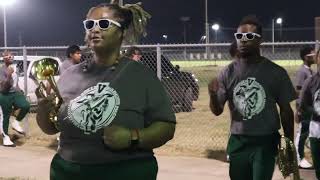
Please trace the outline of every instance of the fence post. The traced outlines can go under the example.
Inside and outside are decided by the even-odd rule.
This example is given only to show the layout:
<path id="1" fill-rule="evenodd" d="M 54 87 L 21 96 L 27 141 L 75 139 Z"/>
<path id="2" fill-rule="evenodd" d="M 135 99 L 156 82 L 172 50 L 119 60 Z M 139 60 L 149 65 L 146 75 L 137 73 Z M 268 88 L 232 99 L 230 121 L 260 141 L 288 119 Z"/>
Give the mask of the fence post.
<path id="1" fill-rule="evenodd" d="M 159 44 L 157 44 L 156 52 L 157 56 L 157 76 L 159 79 L 160 80 L 162 79 L 161 66 L 161 48 Z"/>
<path id="2" fill-rule="evenodd" d="M 28 71 L 27 56 L 27 50 L 26 46 L 23 46 L 23 63 L 24 79 L 24 93 L 27 98 L 28 96 L 28 74 L 27 69 Z M 24 130 L 26 134 L 27 138 L 29 135 L 29 126 L 28 115 L 26 115 L 23 121 Z"/>
<path id="3" fill-rule="evenodd" d="M 187 50 L 185 46 L 184 48 L 183 54 L 184 56 L 184 61 L 188 60 L 187 59 Z"/>
<path id="4" fill-rule="evenodd" d="M 289 46 L 288 50 L 288 54 L 289 58 L 288 58 L 290 61 L 291 57 L 291 48 Z"/>
<path id="5" fill-rule="evenodd" d="M 24 88 L 25 96 L 29 95 L 28 94 L 28 84 L 27 82 L 28 78 L 28 74 L 27 69 L 28 71 L 27 56 L 27 51 L 26 46 L 23 46 L 23 63 L 24 79 Z"/>

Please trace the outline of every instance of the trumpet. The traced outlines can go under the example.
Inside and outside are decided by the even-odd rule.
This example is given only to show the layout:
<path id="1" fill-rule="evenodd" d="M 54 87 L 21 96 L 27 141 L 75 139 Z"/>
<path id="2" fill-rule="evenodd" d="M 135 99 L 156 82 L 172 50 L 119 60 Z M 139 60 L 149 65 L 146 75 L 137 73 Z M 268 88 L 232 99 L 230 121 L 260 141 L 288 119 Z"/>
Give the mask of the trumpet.
<path id="1" fill-rule="evenodd" d="M 31 69 L 31 74 L 34 81 L 38 86 L 35 93 L 38 98 L 46 98 L 50 97 L 53 108 L 49 113 L 49 119 L 55 126 L 58 130 L 57 120 L 58 122 L 58 116 L 57 118 L 59 108 L 63 102 L 63 100 L 61 96 L 56 83 L 54 79 L 54 75 L 58 75 L 59 71 L 59 65 L 57 61 L 53 59 L 49 58 L 45 58 L 34 62 L 34 63 Z M 50 88 L 46 87 L 44 83 L 42 82 L 45 80 L 49 82 Z M 50 93 L 51 89 L 53 90 L 53 93 Z"/>
<path id="2" fill-rule="evenodd" d="M 299 170 L 297 159 L 297 156 L 296 149 L 292 141 L 284 136 L 282 135 L 280 140 L 278 156 L 277 161 L 279 169 L 281 172 L 284 178 L 285 178 L 291 175 L 292 174 L 293 180 L 301 180 Z M 281 142 L 282 141 L 284 141 L 284 143 Z M 286 145 L 284 146 L 283 144 L 284 144 Z"/>

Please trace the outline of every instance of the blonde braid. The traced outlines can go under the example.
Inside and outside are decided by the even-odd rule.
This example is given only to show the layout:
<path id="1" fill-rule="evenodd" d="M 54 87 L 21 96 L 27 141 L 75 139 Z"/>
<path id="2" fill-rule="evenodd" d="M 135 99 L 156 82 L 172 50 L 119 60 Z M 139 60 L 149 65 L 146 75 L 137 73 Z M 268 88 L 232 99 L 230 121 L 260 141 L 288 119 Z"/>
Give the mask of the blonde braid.
<path id="1" fill-rule="evenodd" d="M 148 13 L 141 7 L 142 3 L 140 1 L 139 3 L 133 4 L 127 4 L 123 6 L 124 9 L 129 10 L 132 14 L 132 21 L 128 27 L 128 28 L 125 33 L 125 42 L 131 44 L 138 43 L 141 36 L 141 35 L 145 37 L 147 35 L 146 30 L 146 26 L 148 21 L 151 17 L 152 16 Z"/>

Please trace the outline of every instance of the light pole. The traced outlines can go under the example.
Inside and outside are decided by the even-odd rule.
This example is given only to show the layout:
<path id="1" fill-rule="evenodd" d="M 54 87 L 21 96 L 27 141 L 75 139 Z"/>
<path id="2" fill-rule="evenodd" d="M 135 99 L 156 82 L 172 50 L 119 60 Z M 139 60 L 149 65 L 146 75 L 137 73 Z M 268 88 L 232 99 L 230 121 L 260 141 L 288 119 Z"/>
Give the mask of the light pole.
<path id="1" fill-rule="evenodd" d="M 205 32 L 206 40 L 206 44 L 208 44 L 210 43 L 209 30 L 208 15 L 208 2 L 209 1 L 205 0 Z M 206 53 L 207 57 L 209 56 L 210 52 L 209 46 L 207 45 L 206 46 Z"/>
<path id="2" fill-rule="evenodd" d="M 216 23 L 212 25 L 212 28 L 215 32 L 215 43 L 219 42 L 218 41 L 218 32 L 220 28 L 220 25 Z"/>
<path id="3" fill-rule="evenodd" d="M 183 36 L 184 42 L 183 40 L 184 44 L 186 44 L 187 38 L 187 31 L 186 26 L 188 21 L 190 21 L 190 17 L 185 16 L 181 16 L 183 17 L 180 17 L 180 19 L 183 23 Z"/>
<path id="4" fill-rule="evenodd" d="M 282 41 L 282 27 L 283 19 L 281 18 L 277 18 L 276 23 L 279 24 L 280 28 L 279 26 L 279 40 Z"/>
<path id="5" fill-rule="evenodd" d="M 210 40 L 209 35 L 209 30 L 208 15 L 208 2 L 209 1 L 205 0 L 205 32 L 206 40 L 206 44 L 209 44 Z"/>
<path id="6" fill-rule="evenodd" d="M 272 43 L 273 41 L 272 49 L 273 55 L 274 53 L 274 49 L 275 35 L 275 20 L 273 17 L 272 22 Z M 276 19 L 276 23 L 280 25 L 280 39 L 281 41 L 282 31 L 282 27 L 283 19 L 279 17 L 279 18 Z"/>
<path id="7" fill-rule="evenodd" d="M 215 43 L 217 43 L 218 37 L 218 30 L 220 29 L 220 25 L 216 23 L 214 24 L 213 24 L 211 28 L 215 31 Z M 214 66 L 217 66 L 216 63 L 217 58 L 213 58 L 215 59 L 214 63 L 215 62 Z M 216 56 L 218 54 L 218 50 L 216 47 Z"/>
<path id="8" fill-rule="evenodd" d="M 181 18 L 180 16 L 180 19 L 183 23 L 183 41 L 185 45 L 187 42 L 187 30 L 186 26 L 188 21 L 190 21 L 190 17 L 186 16 L 182 16 Z M 185 61 L 187 59 L 186 55 L 187 57 L 186 47 L 184 47 L 184 51 L 183 52 Z"/>
<path id="9" fill-rule="evenodd" d="M 15 2 L 13 1 L 15 0 L 0 0 L 0 4 L 3 8 L 3 16 L 4 32 L 4 47 L 7 47 L 7 31 L 6 16 L 6 6 L 10 5 Z"/>

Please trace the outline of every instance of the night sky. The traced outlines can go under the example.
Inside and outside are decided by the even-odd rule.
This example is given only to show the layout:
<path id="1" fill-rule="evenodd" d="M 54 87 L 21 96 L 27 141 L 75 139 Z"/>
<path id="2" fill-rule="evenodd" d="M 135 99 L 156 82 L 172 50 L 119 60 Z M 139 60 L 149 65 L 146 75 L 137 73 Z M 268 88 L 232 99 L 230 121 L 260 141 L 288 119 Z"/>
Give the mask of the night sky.
<path id="1" fill-rule="evenodd" d="M 82 26 L 82 22 L 89 8 L 105 1 L 83 0 L 16 0 L 15 4 L 7 8 L 7 20 L 8 46 L 16 46 L 20 44 L 30 46 L 44 46 L 78 44 L 83 44 L 83 39 L 84 31 Z M 276 39 L 287 41 L 297 40 L 301 41 L 308 40 L 314 40 L 314 17 L 320 16 L 320 0 L 268 0 L 261 1 L 255 0 L 226 0 L 220 1 L 208 0 L 209 18 L 209 23 L 219 23 L 222 28 L 218 33 L 217 42 L 228 42 L 232 40 L 232 36 L 235 31 L 238 24 L 242 17 L 249 14 L 256 14 L 259 18 L 263 25 L 265 30 L 263 34 L 266 40 L 270 40 L 272 19 L 281 16 L 284 20 L 282 28 L 282 35 L 280 38 L 280 30 L 278 25 L 276 25 Z M 191 18 L 186 24 L 186 41 L 189 43 L 198 43 L 202 35 L 204 35 L 204 23 L 205 17 L 204 0 L 142 0 L 145 9 L 153 16 L 148 26 L 148 36 L 141 41 L 146 44 L 155 43 L 183 43 L 184 39 L 183 36 L 184 24 L 180 19 L 183 15 Z M 3 24 L 0 22 L 0 43 L 3 44 Z M 215 41 L 215 34 L 211 29 L 211 39 Z M 125 3 L 133 3 L 139 1 L 128 0 L 124 0 Z M 169 35 L 166 42 L 162 37 L 163 34 Z M 2 10 L 0 14 L 2 22 Z"/>

